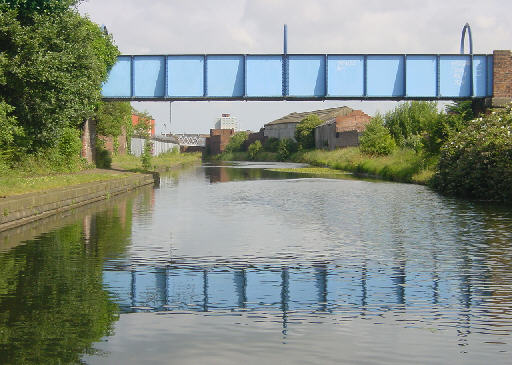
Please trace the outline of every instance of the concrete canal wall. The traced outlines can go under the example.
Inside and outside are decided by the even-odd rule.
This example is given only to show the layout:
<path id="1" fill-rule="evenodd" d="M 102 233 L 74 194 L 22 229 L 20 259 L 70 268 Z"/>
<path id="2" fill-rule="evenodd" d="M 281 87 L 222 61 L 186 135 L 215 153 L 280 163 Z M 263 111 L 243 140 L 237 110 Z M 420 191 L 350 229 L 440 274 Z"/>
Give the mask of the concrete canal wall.
<path id="1" fill-rule="evenodd" d="M 43 192 L 32 193 L 9 197 L 0 199 L 0 232 L 68 210 L 101 200 L 108 199 L 112 196 L 126 192 L 142 186 L 151 185 L 155 183 L 154 176 L 146 174 L 134 174 L 130 176 L 126 176 L 111 180 L 82 184 L 64 188 L 54 189 Z"/>

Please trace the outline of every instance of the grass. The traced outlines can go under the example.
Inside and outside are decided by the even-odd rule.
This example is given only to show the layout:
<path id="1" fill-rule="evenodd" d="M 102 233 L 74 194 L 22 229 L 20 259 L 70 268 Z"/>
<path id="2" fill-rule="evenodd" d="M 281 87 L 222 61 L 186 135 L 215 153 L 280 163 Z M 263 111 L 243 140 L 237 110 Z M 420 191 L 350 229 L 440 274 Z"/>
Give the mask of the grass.
<path id="1" fill-rule="evenodd" d="M 228 161 L 252 161 L 250 160 L 248 152 L 223 152 L 222 154 L 209 157 L 213 160 Z M 261 151 L 257 153 L 256 157 L 253 161 L 267 162 L 271 162 L 278 161 L 278 157 L 277 153 L 271 152 Z"/>
<path id="2" fill-rule="evenodd" d="M 186 166 L 198 163 L 201 161 L 201 153 L 184 153 L 168 152 L 151 158 L 151 163 L 152 167 L 151 170 L 158 171 L 163 171 Z M 113 157 L 112 164 L 113 167 L 134 172 L 142 172 L 146 171 L 142 167 L 141 158 L 131 155 L 120 155 Z"/>
<path id="3" fill-rule="evenodd" d="M 24 175 L 16 175 L 14 172 L 8 175 L 0 176 L 0 197 L 4 197 L 34 192 L 40 192 L 56 188 L 60 188 L 85 183 L 115 179 L 121 177 L 128 175 L 129 174 L 111 173 L 107 172 L 103 173 L 86 173 L 76 173 L 28 177 Z"/>
<path id="4" fill-rule="evenodd" d="M 303 174 L 309 175 L 326 176 L 347 176 L 348 173 L 344 171 L 329 168 L 321 167 L 305 167 L 303 168 L 279 168 L 267 169 L 270 171 L 283 172 Z"/>
<path id="5" fill-rule="evenodd" d="M 387 156 L 369 156 L 360 152 L 359 148 L 355 147 L 333 150 L 332 151 L 316 150 L 306 152 L 300 156 L 300 161 L 316 166 L 325 166 L 334 169 L 348 171 L 361 174 L 393 181 L 422 184 L 427 184 L 434 174 L 437 161 L 437 157 L 429 157 L 409 149 L 400 149 Z"/>

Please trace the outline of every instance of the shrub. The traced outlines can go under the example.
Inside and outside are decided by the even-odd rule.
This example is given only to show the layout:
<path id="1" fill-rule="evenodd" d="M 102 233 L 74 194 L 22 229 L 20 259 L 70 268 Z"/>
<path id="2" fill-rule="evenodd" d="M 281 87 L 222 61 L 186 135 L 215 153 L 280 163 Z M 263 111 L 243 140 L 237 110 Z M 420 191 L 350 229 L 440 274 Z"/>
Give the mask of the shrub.
<path id="1" fill-rule="evenodd" d="M 263 149 L 268 152 L 277 152 L 279 147 L 280 140 L 278 138 L 272 137 L 266 140 L 263 145 Z"/>
<path id="2" fill-rule="evenodd" d="M 239 152 L 243 151 L 244 142 L 248 139 L 248 135 L 250 135 L 246 132 L 236 132 L 231 138 L 225 150 L 227 152 Z"/>
<path id="3" fill-rule="evenodd" d="M 367 126 L 360 139 L 360 148 L 361 152 L 371 155 L 389 155 L 396 148 L 396 144 L 389 131 L 383 124 L 382 116 L 378 115 L 373 118 Z"/>
<path id="4" fill-rule="evenodd" d="M 434 179 L 434 186 L 444 193 L 467 197 L 480 199 L 512 202 L 512 107 L 504 109 L 471 121 L 465 129 L 454 135 L 442 146 L 438 172 Z"/>
<path id="5" fill-rule="evenodd" d="M 97 146 L 96 149 L 96 167 L 99 168 L 107 169 L 111 168 L 112 160 L 111 152 L 101 147 Z"/>
<path id="6" fill-rule="evenodd" d="M 297 152 L 298 150 L 298 143 L 294 141 L 291 139 L 283 139 L 279 141 L 278 152 L 278 158 L 281 162 L 289 158 L 291 154 Z"/>
<path id="7" fill-rule="evenodd" d="M 323 122 L 317 115 L 311 114 L 302 120 L 297 124 L 295 134 L 295 138 L 301 149 L 311 149 L 315 147 L 314 131 L 316 127 L 322 124 Z"/>
<path id="8" fill-rule="evenodd" d="M 417 101 L 413 101 L 404 103 L 384 115 L 384 124 L 391 134 L 397 145 L 404 148 L 406 143 L 413 135 L 422 135 L 425 131 L 429 131 L 437 123 L 439 115 L 437 104 L 433 102 Z"/>
<path id="9" fill-rule="evenodd" d="M 252 160 L 254 160 L 255 159 L 257 154 L 262 150 L 262 145 L 260 141 L 258 140 L 257 140 L 251 144 L 248 149 L 249 158 Z"/>
<path id="10" fill-rule="evenodd" d="M 79 157 L 81 150 L 82 146 L 80 136 L 80 131 L 77 129 L 69 127 L 65 127 L 62 131 L 57 145 L 59 153 L 62 157 L 69 160 L 73 160 Z"/>
<path id="11" fill-rule="evenodd" d="M 141 159 L 142 167 L 146 170 L 147 170 L 151 169 L 152 149 L 152 142 L 148 139 L 146 139 L 144 145 L 143 152 L 141 155 Z"/>

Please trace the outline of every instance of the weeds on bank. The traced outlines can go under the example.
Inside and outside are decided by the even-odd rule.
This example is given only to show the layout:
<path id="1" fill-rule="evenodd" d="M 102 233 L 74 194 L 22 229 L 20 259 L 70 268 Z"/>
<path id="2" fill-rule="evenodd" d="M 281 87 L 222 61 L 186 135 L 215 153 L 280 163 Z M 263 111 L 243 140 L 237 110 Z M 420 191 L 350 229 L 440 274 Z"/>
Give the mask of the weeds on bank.
<path id="1" fill-rule="evenodd" d="M 151 158 L 151 166 L 150 170 L 158 171 L 165 170 L 191 165 L 201 161 L 201 153 L 182 153 L 171 151 L 173 152 L 167 152 Z M 144 169 L 140 158 L 132 155 L 119 155 L 113 157 L 113 167 L 134 172 L 141 172 L 148 171 L 148 169 Z"/>

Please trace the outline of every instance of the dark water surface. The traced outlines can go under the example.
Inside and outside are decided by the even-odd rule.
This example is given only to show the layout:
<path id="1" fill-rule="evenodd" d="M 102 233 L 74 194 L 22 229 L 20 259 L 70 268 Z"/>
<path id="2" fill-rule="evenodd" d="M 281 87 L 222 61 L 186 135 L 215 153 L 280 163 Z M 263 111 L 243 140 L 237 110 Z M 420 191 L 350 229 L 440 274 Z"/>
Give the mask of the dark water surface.
<path id="1" fill-rule="evenodd" d="M 422 186 L 347 179 L 330 180 L 269 172 L 277 164 L 237 164 L 231 167 L 205 166 L 162 177 L 159 189 L 146 188 L 101 204 L 90 206 L 0 235 L 0 364 L 48 364 L 71 363 L 102 364 L 268 364 L 322 364 L 333 363 L 378 364 L 458 364 L 512 364 L 512 214 L 511 209 L 444 198 Z"/>

